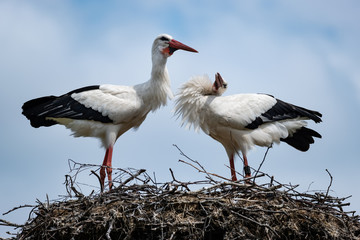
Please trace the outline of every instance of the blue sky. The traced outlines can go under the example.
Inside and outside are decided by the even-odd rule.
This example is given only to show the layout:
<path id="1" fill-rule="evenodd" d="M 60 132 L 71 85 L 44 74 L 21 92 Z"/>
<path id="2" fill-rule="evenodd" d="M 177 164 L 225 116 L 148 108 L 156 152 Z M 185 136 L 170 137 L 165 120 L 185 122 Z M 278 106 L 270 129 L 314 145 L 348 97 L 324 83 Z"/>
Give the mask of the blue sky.
<path id="1" fill-rule="evenodd" d="M 65 194 L 64 175 L 68 173 L 68 158 L 83 163 L 101 164 L 104 153 L 96 139 L 80 138 L 76 139 L 70 136 L 70 132 L 62 126 L 34 129 L 21 113 L 21 105 L 29 99 L 49 95 L 59 95 L 76 88 L 94 84 L 109 83 L 123 85 L 132 85 L 149 80 L 151 65 L 150 49 L 154 38 L 161 33 L 168 33 L 178 40 L 198 50 L 199 54 L 177 51 L 167 62 L 174 93 L 190 76 L 208 74 L 211 78 L 219 71 L 229 84 L 226 95 L 251 92 L 269 93 L 284 101 L 323 112 L 323 123 L 308 125 L 323 135 L 306 153 L 299 152 L 285 144 L 276 145 L 270 151 L 262 169 L 284 183 L 300 184 L 299 190 L 326 190 L 329 183 L 328 169 L 333 176 L 332 195 L 342 197 L 352 195 L 351 206 L 345 209 L 360 211 L 360 194 L 359 186 L 360 153 L 358 120 L 360 116 L 360 38 L 359 17 L 360 3 L 356 1 L 258 1 L 109 1 L 28 1 L 5 0 L 0 2 L 0 77 L 2 86 L 0 95 L 1 125 L 0 213 L 4 213 L 15 206 L 34 203 L 36 199 L 45 200 L 48 193 L 50 199 L 57 199 L 59 195 Z M 189 156 L 199 161 L 209 171 L 224 176 L 230 175 L 226 153 L 222 146 L 204 134 L 183 129 L 172 113 L 173 102 L 151 114 L 137 131 L 130 130 L 120 138 L 114 148 L 113 167 L 146 168 L 149 173 L 155 172 L 158 182 L 172 180 L 168 169 L 172 168 L 177 178 L 184 181 L 203 179 L 201 174 L 177 161 L 183 158 L 172 144 L 176 144 Z M 23 224 L 28 215 L 28 210 L 20 210 L 0 218 Z M 251 166 L 257 168 L 266 149 L 258 147 L 248 155 Z M 94 177 L 83 174 L 80 181 L 96 185 Z M 0 226 L 0 236 L 5 236 L 6 228 Z M 238 159 L 235 164 L 239 171 L 243 165 Z"/>

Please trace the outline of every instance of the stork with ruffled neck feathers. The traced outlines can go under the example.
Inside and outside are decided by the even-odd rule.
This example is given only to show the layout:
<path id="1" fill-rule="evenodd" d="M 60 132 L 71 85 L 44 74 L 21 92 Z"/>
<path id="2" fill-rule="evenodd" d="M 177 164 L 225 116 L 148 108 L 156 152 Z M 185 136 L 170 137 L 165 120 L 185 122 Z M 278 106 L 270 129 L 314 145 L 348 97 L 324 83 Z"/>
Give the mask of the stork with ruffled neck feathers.
<path id="1" fill-rule="evenodd" d="M 177 95 L 175 110 L 177 115 L 182 117 L 182 124 L 189 128 L 192 126 L 196 129 L 201 129 L 207 134 L 222 144 L 226 151 L 229 159 L 231 172 L 231 180 L 237 181 L 234 160 L 235 154 L 241 152 L 243 157 L 245 177 L 251 176 L 247 158 L 247 152 L 256 145 L 259 146 L 270 147 L 274 143 L 284 142 L 301 151 L 307 151 L 312 143 L 314 143 L 314 137 L 321 138 L 321 135 L 315 131 L 306 127 L 308 123 L 304 120 L 312 120 L 317 123 L 321 122 L 322 113 L 294 105 L 277 99 L 270 95 L 264 94 L 239 94 L 227 96 L 222 96 L 228 85 L 218 72 L 215 76 L 214 84 L 210 81 L 208 76 L 198 76 L 194 77 L 184 84 Z"/>

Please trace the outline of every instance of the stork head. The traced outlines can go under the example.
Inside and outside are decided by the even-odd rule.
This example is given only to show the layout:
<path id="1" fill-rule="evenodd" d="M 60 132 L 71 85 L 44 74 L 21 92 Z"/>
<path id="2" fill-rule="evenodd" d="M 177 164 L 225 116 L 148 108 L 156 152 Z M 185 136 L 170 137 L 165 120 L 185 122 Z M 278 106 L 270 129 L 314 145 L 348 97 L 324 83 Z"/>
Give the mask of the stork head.
<path id="1" fill-rule="evenodd" d="M 152 51 L 153 49 L 153 54 L 160 53 L 164 56 L 167 57 L 171 56 L 175 51 L 181 49 L 187 51 L 194 52 L 198 52 L 198 51 L 180 42 L 173 39 L 170 35 L 166 34 L 160 34 L 154 41 Z"/>
<path id="2" fill-rule="evenodd" d="M 216 73 L 215 76 L 215 80 L 212 86 L 212 91 L 214 95 L 221 95 L 226 91 L 227 87 L 227 82 L 223 79 L 219 73 Z"/>

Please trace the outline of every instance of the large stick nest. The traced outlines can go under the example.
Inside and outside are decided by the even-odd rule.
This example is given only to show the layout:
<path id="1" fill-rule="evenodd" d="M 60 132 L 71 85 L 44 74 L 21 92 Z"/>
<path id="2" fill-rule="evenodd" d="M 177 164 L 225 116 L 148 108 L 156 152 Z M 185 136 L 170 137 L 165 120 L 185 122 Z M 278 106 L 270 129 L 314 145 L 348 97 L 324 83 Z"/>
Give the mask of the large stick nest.
<path id="1" fill-rule="evenodd" d="M 185 162 L 205 174 L 206 180 L 195 182 L 181 182 L 176 179 L 171 169 L 172 182 L 160 184 L 155 182 L 144 170 L 119 170 L 123 180 L 118 179 L 117 187 L 108 192 L 84 196 L 77 190 L 73 180 L 75 176 L 68 176 L 67 185 L 69 196 L 76 194 L 72 199 L 53 202 L 38 203 L 32 210 L 32 217 L 23 225 L 12 224 L 1 219 L 2 224 L 21 228 L 15 239 L 360 239 L 360 224 L 359 217 L 352 212 L 344 212 L 342 207 L 349 204 L 343 202 L 348 198 L 337 198 L 329 195 L 330 184 L 326 192 L 308 193 L 300 193 L 295 190 L 297 186 L 281 184 L 262 172 L 246 182 L 217 181 L 213 178 L 224 178 L 207 172 L 199 163 L 190 159 L 193 163 Z M 268 183 L 259 185 L 254 183 L 257 178 L 269 177 Z M 78 165 L 76 175 L 82 170 L 90 165 Z M 197 190 L 189 190 L 197 185 Z"/>

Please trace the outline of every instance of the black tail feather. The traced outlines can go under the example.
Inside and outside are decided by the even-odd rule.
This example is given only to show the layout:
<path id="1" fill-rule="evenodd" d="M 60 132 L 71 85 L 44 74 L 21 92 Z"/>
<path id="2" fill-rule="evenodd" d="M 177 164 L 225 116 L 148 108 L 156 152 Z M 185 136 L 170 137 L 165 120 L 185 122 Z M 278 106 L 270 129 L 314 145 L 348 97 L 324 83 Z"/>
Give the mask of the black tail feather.
<path id="1" fill-rule="evenodd" d="M 22 114 L 26 116 L 30 121 L 31 126 L 37 128 L 41 127 L 42 126 L 51 126 L 57 124 L 56 121 L 46 119 L 44 115 L 42 118 L 41 113 L 45 112 L 44 111 L 44 106 L 49 105 L 58 97 L 55 96 L 47 96 L 45 97 L 37 98 L 24 103 L 22 107 L 23 111 Z"/>
<path id="2" fill-rule="evenodd" d="M 314 137 L 321 138 L 322 136 L 317 132 L 311 129 L 304 127 L 302 127 L 293 134 L 292 136 L 285 139 L 281 139 L 281 141 L 285 142 L 298 150 L 303 151 L 307 151 L 309 148 L 311 146 L 309 145 L 314 143 Z"/>

